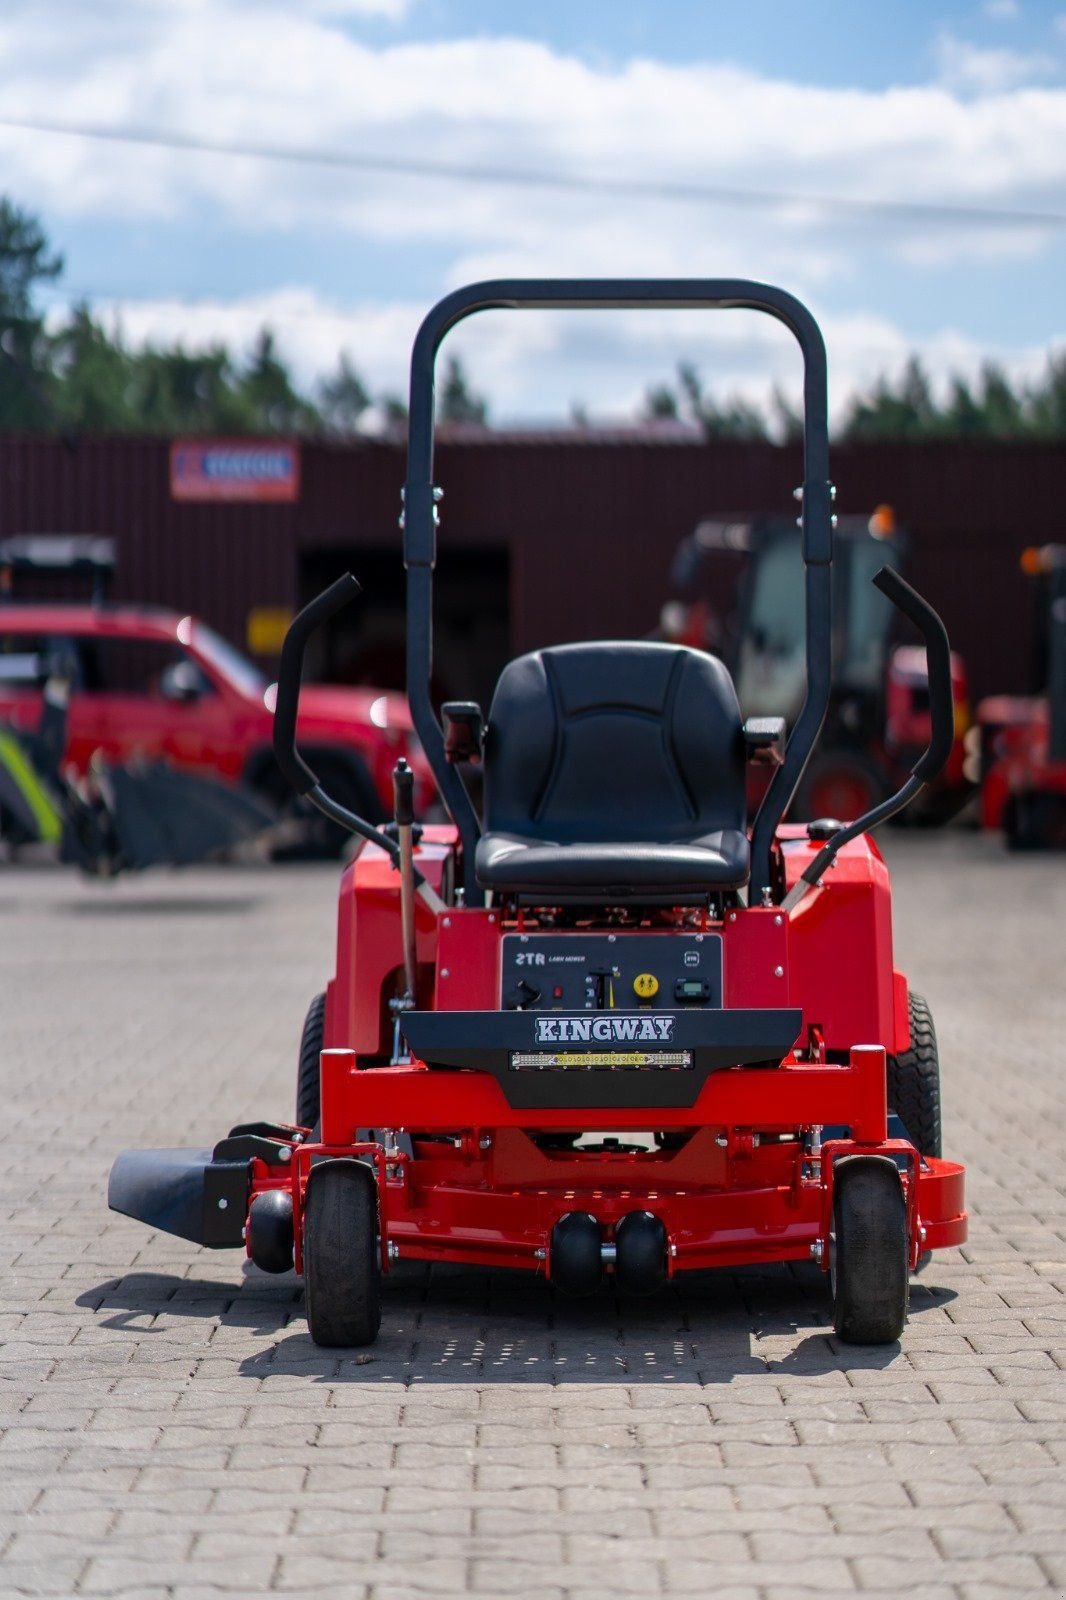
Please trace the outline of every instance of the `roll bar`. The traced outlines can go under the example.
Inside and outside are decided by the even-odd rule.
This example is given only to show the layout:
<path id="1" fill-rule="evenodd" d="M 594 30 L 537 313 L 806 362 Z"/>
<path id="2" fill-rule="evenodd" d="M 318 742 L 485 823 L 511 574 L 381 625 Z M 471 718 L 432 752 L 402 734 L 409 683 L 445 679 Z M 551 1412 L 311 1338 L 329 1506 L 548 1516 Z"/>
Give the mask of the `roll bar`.
<path id="1" fill-rule="evenodd" d="M 434 376 L 437 351 L 448 330 L 473 313 L 491 309 L 749 309 L 768 314 L 786 325 L 800 344 L 804 365 L 802 525 L 806 584 L 806 696 L 781 766 L 777 769 L 756 818 L 752 839 L 752 895 L 758 899 L 771 892 L 770 855 L 773 837 L 813 749 L 828 709 L 831 666 L 832 487 L 828 475 L 827 373 L 824 340 L 812 315 L 802 303 L 779 288 L 741 279 L 559 280 L 491 280 L 464 287 L 443 298 L 424 318 L 413 346 L 410 374 L 408 459 L 402 520 L 407 587 L 407 690 L 414 724 L 463 845 L 464 890 L 467 905 L 483 902 L 473 864 L 480 823 L 455 767 L 446 762 L 442 728 L 431 703 L 433 579 L 439 495 L 433 486 Z"/>

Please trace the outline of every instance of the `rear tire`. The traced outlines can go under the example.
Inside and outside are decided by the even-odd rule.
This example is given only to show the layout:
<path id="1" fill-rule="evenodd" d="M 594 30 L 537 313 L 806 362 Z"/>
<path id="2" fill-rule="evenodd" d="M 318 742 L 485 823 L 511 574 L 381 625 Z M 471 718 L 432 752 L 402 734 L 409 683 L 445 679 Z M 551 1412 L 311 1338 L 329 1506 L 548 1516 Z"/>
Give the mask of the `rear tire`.
<path id="1" fill-rule="evenodd" d="M 374 1175 L 364 1163 L 352 1160 L 338 1160 L 313 1167 L 308 1186 L 303 1219 L 303 1260 L 305 1307 L 310 1337 L 318 1345 L 329 1349 L 367 1346 L 375 1341 L 381 1322 L 381 1298 L 377 1190 Z"/>
<path id="2" fill-rule="evenodd" d="M 937 1039 L 930 1008 L 922 996 L 912 992 L 909 996 L 910 1048 L 898 1056 L 889 1056 L 887 1062 L 888 1107 L 900 1117 L 910 1138 L 922 1155 L 939 1158 L 942 1154 L 942 1128 L 940 1074 Z"/>
<path id="3" fill-rule="evenodd" d="M 833 1232 L 830 1241 L 830 1276 L 836 1334 L 846 1343 L 880 1345 L 898 1341 L 906 1322 L 909 1290 L 909 1246 L 906 1209 L 899 1174 L 894 1164 L 886 1158 L 858 1156 L 840 1160 L 834 1174 Z"/>
<path id="4" fill-rule="evenodd" d="M 320 1118 L 320 1054 L 324 1046 L 324 1032 L 326 997 L 324 992 L 313 997 L 308 1009 L 302 1031 L 298 1063 L 295 1118 L 298 1126 L 314 1129 Z"/>

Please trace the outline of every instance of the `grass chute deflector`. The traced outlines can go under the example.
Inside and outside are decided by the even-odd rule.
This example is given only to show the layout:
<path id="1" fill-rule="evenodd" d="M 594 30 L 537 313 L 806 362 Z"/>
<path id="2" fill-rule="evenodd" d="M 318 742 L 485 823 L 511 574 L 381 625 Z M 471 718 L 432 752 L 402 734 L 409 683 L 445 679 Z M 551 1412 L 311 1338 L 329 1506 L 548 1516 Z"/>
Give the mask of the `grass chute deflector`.
<path id="1" fill-rule="evenodd" d="M 377 830 L 326 793 L 294 744 L 300 671 L 307 634 L 358 590 L 344 577 L 295 619 L 281 664 L 276 725 L 276 755 L 297 790 L 366 841 L 340 879 L 335 970 L 308 1008 L 297 1066 L 297 1123 L 243 1123 L 209 1151 L 124 1151 L 111 1172 L 112 1208 L 203 1245 L 243 1248 L 262 1270 L 302 1272 L 309 1332 L 325 1348 L 370 1344 L 381 1322 L 381 1282 L 396 1258 L 540 1273 L 562 1292 L 589 1293 L 608 1277 L 623 1294 L 652 1293 L 677 1272 L 812 1259 L 829 1275 L 835 1331 L 845 1341 L 888 1344 L 905 1326 L 910 1270 L 966 1237 L 963 1167 L 942 1157 L 937 1047 L 928 1008 L 893 964 L 889 870 L 865 828 L 908 800 L 941 762 L 950 709 L 943 630 L 926 604 L 891 573 L 878 586 L 925 631 L 934 704 L 932 743 L 895 800 L 847 827 L 781 821 L 823 724 L 831 686 L 832 487 L 829 483 L 825 347 L 810 312 L 782 290 L 736 280 L 488 282 L 455 292 L 429 313 L 414 344 L 403 526 L 407 587 L 407 687 L 414 723 L 453 821 L 415 828 L 409 775 L 397 764 L 394 825 Z M 807 697 L 787 742 L 782 715 L 743 719 L 730 673 L 716 657 L 685 645 L 633 640 L 590 641 L 535 650 L 505 664 L 486 720 L 473 702 L 431 704 L 433 579 L 440 493 L 433 484 L 433 370 L 441 338 L 462 318 L 483 308 L 753 308 L 785 322 L 804 354 L 804 544 Z M 745 791 L 749 763 L 769 764 L 775 773 L 748 838 Z M 483 826 L 457 767 L 483 764 Z"/>

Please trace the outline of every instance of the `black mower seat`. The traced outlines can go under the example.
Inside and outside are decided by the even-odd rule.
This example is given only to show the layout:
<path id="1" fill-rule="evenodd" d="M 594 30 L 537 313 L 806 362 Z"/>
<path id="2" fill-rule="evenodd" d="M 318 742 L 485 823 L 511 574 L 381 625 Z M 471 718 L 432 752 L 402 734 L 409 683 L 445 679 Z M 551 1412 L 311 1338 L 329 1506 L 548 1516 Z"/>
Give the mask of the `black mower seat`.
<path id="1" fill-rule="evenodd" d="M 554 647 L 519 657 L 503 670 L 493 699 L 484 745 L 485 832 L 477 847 L 476 868 L 480 884 L 492 891 L 563 900 L 684 899 L 742 886 L 749 876 L 749 849 L 745 829 L 745 748 L 741 715 L 730 675 L 719 660 L 699 650 L 662 643 L 611 641 Z"/>

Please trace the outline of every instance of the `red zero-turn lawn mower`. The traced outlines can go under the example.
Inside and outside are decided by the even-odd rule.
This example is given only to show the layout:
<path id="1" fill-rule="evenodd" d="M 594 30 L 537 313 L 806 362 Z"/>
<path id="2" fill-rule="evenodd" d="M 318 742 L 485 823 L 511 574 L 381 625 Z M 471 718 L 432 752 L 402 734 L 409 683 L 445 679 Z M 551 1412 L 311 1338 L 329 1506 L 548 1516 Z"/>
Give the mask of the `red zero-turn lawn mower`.
<path id="1" fill-rule="evenodd" d="M 242 1247 L 261 1269 L 303 1273 L 310 1335 L 324 1347 L 366 1345 L 379 1331 L 382 1279 L 397 1259 L 464 1263 L 539 1272 L 565 1292 L 591 1292 L 608 1273 L 625 1292 L 649 1293 L 683 1270 L 811 1258 L 829 1274 L 837 1334 L 861 1344 L 895 1341 L 906 1322 L 909 1275 L 931 1250 L 966 1239 L 962 1166 L 942 1160 L 936 1040 L 927 1008 L 893 966 L 889 874 L 866 830 L 909 803 L 947 760 L 954 734 L 948 639 L 936 613 L 890 568 L 873 580 L 925 636 L 932 705 L 932 741 L 899 792 L 851 824 L 779 825 L 816 741 L 830 696 L 832 525 L 824 342 L 809 312 L 784 291 L 744 281 L 497 281 L 453 292 L 426 317 L 413 348 L 404 520 L 409 704 L 453 825 L 418 828 L 412 816 L 410 771 L 398 764 L 394 828 L 380 832 L 333 801 L 298 755 L 293 738 L 305 638 L 358 590 L 343 577 L 295 619 L 284 649 L 275 728 L 277 754 L 297 789 L 367 842 L 341 879 L 336 973 L 309 1011 L 299 1069 L 297 1125 L 246 1123 L 209 1151 L 124 1152 L 111 1171 L 111 1207 L 203 1245 Z M 787 743 L 781 718 L 742 720 L 729 673 L 704 651 L 660 642 L 594 642 L 537 650 L 503 670 L 486 724 L 474 703 L 446 703 L 439 722 L 430 701 L 432 588 L 440 494 L 433 486 L 433 367 L 442 336 L 469 313 L 489 308 L 751 308 L 777 317 L 796 335 L 805 359 L 803 520 L 807 695 Z M 745 769 L 749 761 L 769 762 L 774 774 L 749 834 L 745 826 Z M 479 819 L 459 772 L 462 762 L 484 762 L 484 818 Z"/>

